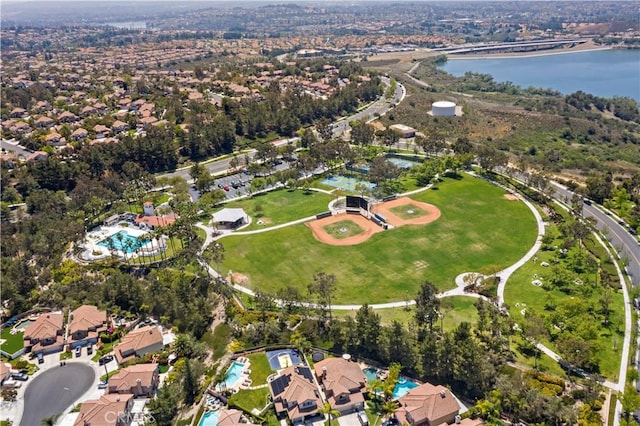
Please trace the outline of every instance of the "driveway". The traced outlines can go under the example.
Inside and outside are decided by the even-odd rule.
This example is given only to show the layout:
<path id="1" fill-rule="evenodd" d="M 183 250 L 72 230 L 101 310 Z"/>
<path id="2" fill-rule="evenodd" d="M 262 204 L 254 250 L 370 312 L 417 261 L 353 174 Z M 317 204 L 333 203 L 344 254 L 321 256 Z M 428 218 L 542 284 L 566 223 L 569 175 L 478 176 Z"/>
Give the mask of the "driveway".
<path id="1" fill-rule="evenodd" d="M 94 384 L 96 377 L 95 370 L 89 365 L 74 362 L 66 365 L 52 368 L 35 377 L 29 384 L 24 394 L 24 410 L 20 425 L 27 426 L 40 425 L 43 419 L 63 412 L 84 394 Z"/>
<path id="2" fill-rule="evenodd" d="M 357 413 L 351 413 L 346 415 L 340 416 L 337 419 L 340 426 L 361 426 Z"/>

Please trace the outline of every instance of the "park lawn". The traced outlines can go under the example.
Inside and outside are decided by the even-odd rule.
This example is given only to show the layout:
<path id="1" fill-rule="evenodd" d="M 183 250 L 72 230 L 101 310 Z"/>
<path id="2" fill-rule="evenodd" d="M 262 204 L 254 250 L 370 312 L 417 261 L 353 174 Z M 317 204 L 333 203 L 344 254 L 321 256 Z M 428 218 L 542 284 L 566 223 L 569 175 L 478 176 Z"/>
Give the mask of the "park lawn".
<path id="1" fill-rule="evenodd" d="M 513 354 L 514 352 L 516 359 L 516 363 L 529 369 L 534 369 L 536 365 L 534 353 L 528 354 L 518 349 L 524 342 L 521 336 L 516 335 L 511 338 L 511 349 Z M 539 352 L 537 360 L 537 366 L 540 371 L 556 375 L 560 377 L 565 376 L 565 372 L 555 360 L 547 356 L 543 353 Z"/>
<path id="2" fill-rule="evenodd" d="M 248 390 L 240 390 L 236 393 L 230 396 L 228 402 L 230 407 L 237 407 L 246 412 L 251 413 L 255 409 L 261 412 L 268 402 L 268 399 L 270 394 L 268 386 L 263 388 Z"/>
<path id="3" fill-rule="evenodd" d="M 258 386 L 267 383 L 267 377 L 273 373 L 266 355 L 264 352 L 262 352 L 249 355 L 248 358 L 250 361 L 250 369 L 251 371 L 250 378 L 252 381 L 252 386 Z"/>
<path id="4" fill-rule="evenodd" d="M 441 309 L 445 314 L 443 320 L 443 324 L 445 331 L 451 331 L 457 327 L 462 322 L 476 323 L 478 318 L 477 311 L 474 304 L 478 299 L 462 296 L 454 296 L 441 299 Z M 375 309 L 375 313 L 379 315 L 381 320 L 381 325 L 390 325 L 393 321 L 397 321 L 407 326 L 410 321 L 414 319 L 415 309 L 415 305 L 409 305 L 404 307 L 394 308 Z M 355 317 L 357 310 L 333 310 L 333 316 L 337 318 L 343 318 L 347 316 Z M 434 328 L 440 328 L 442 323 L 438 322 L 434 323 Z"/>
<path id="5" fill-rule="evenodd" d="M 515 321 L 519 322 L 524 318 L 522 312 L 525 308 L 529 312 L 541 316 L 550 313 L 544 309 L 549 300 L 553 300 L 557 305 L 563 301 L 577 297 L 583 298 L 591 306 L 599 307 L 600 287 L 596 287 L 591 295 L 580 295 L 572 296 L 555 289 L 549 289 L 544 286 L 546 276 L 550 275 L 550 267 L 543 267 L 539 264 L 544 261 L 549 262 L 555 256 L 552 250 L 546 251 L 540 250 L 535 257 L 520 268 L 510 277 L 505 289 L 505 302 L 509 308 L 510 314 Z M 598 349 L 598 354 L 597 358 L 601 374 L 612 380 L 617 380 L 620 366 L 620 352 L 622 347 L 624 335 L 624 302 L 621 290 L 613 293 L 611 306 L 612 312 L 608 326 L 598 322 L 598 336 L 596 342 Z M 553 341 L 547 339 L 542 343 L 561 356 L 559 349 Z M 575 274 L 583 281 L 585 286 L 590 286 L 593 279 L 585 274 Z M 534 279 L 534 273 L 543 281 L 543 287 L 537 287 L 531 283 Z M 584 322 L 593 322 L 593 318 L 589 313 L 584 312 Z"/>
<path id="6" fill-rule="evenodd" d="M 297 286 L 304 294 L 315 273 L 322 271 L 336 276 L 336 290 L 332 302 L 336 304 L 380 303 L 404 300 L 415 297 L 422 282 L 429 280 L 441 291 L 455 287 L 454 278 L 462 272 L 500 270 L 516 262 L 535 242 L 537 231 L 534 217 L 524 203 L 505 200 L 503 190 L 477 178 L 463 177 L 459 179 L 445 179 L 439 190 L 428 190 L 411 196 L 415 199 L 436 205 L 443 213 L 440 219 L 428 225 L 405 226 L 373 235 L 367 242 L 352 246 L 332 246 L 316 241 L 309 229 L 303 224 L 248 236 L 229 236 L 220 240 L 225 247 L 225 259 L 221 265 L 221 273 L 226 274 L 230 270 L 244 274 L 248 277 L 247 287 L 271 293 L 290 285 Z"/>
<path id="7" fill-rule="evenodd" d="M 245 230 L 263 229 L 272 226 L 289 222 L 318 214 L 328 210 L 328 205 L 332 198 L 330 195 L 315 191 L 279 189 L 274 191 L 258 194 L 246 199 L 231 202 L 224 205 L 227 208 L 243 208 L 246 213 L 252 218 L 252 223 Z M 258 220 L 262 220 L 264 224 L 259 226 Z"/>
<path id="8" fill-rule="evenodd" d="M 23 332 L 19 332 L 14 334 L 11 334 L 12 327 L 6 327 L 1 330 L 0 338 L 4 341 L 2 344 L 2 350 L 7 353 L 12 354 L 23 348 L 24 339 L 23 338 Z"/>

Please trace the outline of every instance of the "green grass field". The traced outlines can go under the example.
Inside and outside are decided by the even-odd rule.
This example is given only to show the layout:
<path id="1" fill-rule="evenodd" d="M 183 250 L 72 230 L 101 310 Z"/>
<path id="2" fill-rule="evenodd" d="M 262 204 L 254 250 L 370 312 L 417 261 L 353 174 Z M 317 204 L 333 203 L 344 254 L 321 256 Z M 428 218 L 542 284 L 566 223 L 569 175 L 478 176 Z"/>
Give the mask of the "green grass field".
<path id="1" fill-rule="evenodd" d="M 252 224 L 243 230 L 249 230 L 260 229 L 288 222 L 310 216 L 327 211 L 331 196 L 316 191 L 292 190 L 282 189 L 265 193 L 259 194 L 247 199 L 231 202 L 224 205 L 224 207 L 231 208 L 243 208 L 248 215 L 252 217 Z M 258 224 L 257 221 L 261 219 L 262 225 Z"/>
<path id="2" fill-rule="evenodd" d="M 15 334 L 11 334 L 11 327 L 6 327 L 2 329 L 0 337 L 3 341 L 1 346 L 3 351 L 7 353 L 12 354 L 23 348 L 23 342 L 24 344 L 23 336 L 23 332 L 19 332 Z"/>
<path id="3" fill-rule="evenodd" d="M 405 226 L 376 234 L 364 243 L 352 246 L 331 246 L 317 242 L 307 227 L 303 224 L 249 236 L 231 236 L 220 240 L 227 250 L 221 273 L 225 274 L 230 270 L 248 275 L 248 287 L 272 293 L 288 285 L 298 286 L 305 293 L 314 273 L 321 271 L 336 275 L 337 288 L 332 303 L 379 303 L 404 300 L 407 296 L 414 297 L 423 281 L 430 280 L 441 290 L 454 287 L 454 277 L 465 271 L 485 271 L 489 269 L 501 269 L 516 262 L 535 242 L 537 232 L 534 217 L 523 203 L 505 200 L 504 191 L 478 178 L 465 177 L 457 180 L 446 179 L 437 190 L 431 190 L 412 195 L 414 199 L 436 205 L 442 212 L 440 219 L 428 225 Z"/>
<path id="4" fill-rule="evenodd" d="M 251 371 L 250 378 L 252 381 L 252 386 L 258 386 L 267 383 L 267 378 L 270 374 L 274 373 L 271 369 L 269 362 L 264 351 L 259 353 L 249 355 L 248 358 L 250 361 L 250 367 L 249 367 Z"/>
<path id="5" fill-rule="evenodd" d="M 350 220 L 344 220 L 331 224 L 325 225 L 323 228 L 328 234 L 337 239 L 342 239 L 361 234 L 365 231 L 360 227 L 360 226 L 354 222 Z"/>

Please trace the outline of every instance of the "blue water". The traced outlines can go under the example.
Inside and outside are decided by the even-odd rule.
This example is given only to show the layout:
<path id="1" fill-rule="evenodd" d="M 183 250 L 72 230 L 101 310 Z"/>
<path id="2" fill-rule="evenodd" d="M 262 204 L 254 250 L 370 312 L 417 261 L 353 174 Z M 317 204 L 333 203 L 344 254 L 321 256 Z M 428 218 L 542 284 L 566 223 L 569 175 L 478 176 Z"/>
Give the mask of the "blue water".
<path id="1" fill-rule="evenodd" d="M 394 157 L 390 157 L 386 159 L 395 165 L 400 168 L 409 169 L 417 165 L 422 164 L 419 162 L 405 159 Z"/>
<path id="2" fill-rule="evenodd" d="M 145 245 L 149 243 L 149 241 L 141 241 L 136 237 L 129 234 L 125 231 L 119 231 L 118 233 L 114 234 L 108 238 L 99 242 L 98 241 L 98 245 L 109 248 L 113 247 L 114 249 L 128 253 L 132 253 Z M 122 235 L 121 241 L 116 235 Z M 130 241 L 130 245 L 126 243 Z"/>
<path id="3" fill-rule="evenodd" d="M 492 75 L 495 81 L 502 82 L 510 81 L 516 85 L 526 88 L 530 86 L 553 89 L 565 94 L 581 91 L 602 97 L 624 96 L 631 97 L 640 103 L 640 50 L 629 50 L 618 49 L 614 50 L 589 51 L 566 54 L 554 54 L 525 57 L 460 59 L 450 60 L 441 68 L 454 76 L 461 76 L 468 71 Z"/>
<path id="4" fill-rule="evenodd" d="M 393 393 L 393 399 L 397 399 L 407 394 L 410 390 L 415 388 L 419 386 L 418 384 L 401 376 L 395 386 Z"/>
<path id="5" fill-rule="evenodd" d="M 377 370 L 374 368 L 369 367 L 364 369 L 363 368 L 363 372 L 367 381 L 369 384 L 373 381 L 378 379 L 377 374 Z"/>
<path id="6" fill-rule="evenodd" d="M 225 375 L 225 384 L 227 388 L 232 387 L 238 380 L 242 374 L 242 371 L 244 364 L 235 361 L 227 371 Z"/>
<path id="7" fill-rule="evenodd" d="M 355 191 L 355 186 L 359 183 L 363 183 L 369 190 L 373 190 L 375 188 L 375 184 L 370 182 L 350 177 L 339 175 L 335 175 L 324 179 L 321 183 L 325 185 L 330 186 L 344 190 Z"/>
<path id="8" fill-rule="evenodd" d="M 219 411 L 215 410 L 217 411 L 211 411 L 204 414 L 198 424 L 198 426 L 217 426 L 219 417 Z"/>

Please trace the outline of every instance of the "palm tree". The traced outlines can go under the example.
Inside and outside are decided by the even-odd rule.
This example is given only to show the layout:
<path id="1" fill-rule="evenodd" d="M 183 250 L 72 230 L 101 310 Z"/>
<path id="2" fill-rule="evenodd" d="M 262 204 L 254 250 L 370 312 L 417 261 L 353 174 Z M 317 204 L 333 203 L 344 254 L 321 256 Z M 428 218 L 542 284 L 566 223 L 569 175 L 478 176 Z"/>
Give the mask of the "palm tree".
<path id="1" fill-rule="evenodd" d="M 325 402 L 323 406 L 319 410 L 320 413 L 329 416 L 329 424 L 331 425 L 332 421 L 336 418 L 340 416 L 341 413 L 337 410 L 331 406 L 329 402 Z"/>

